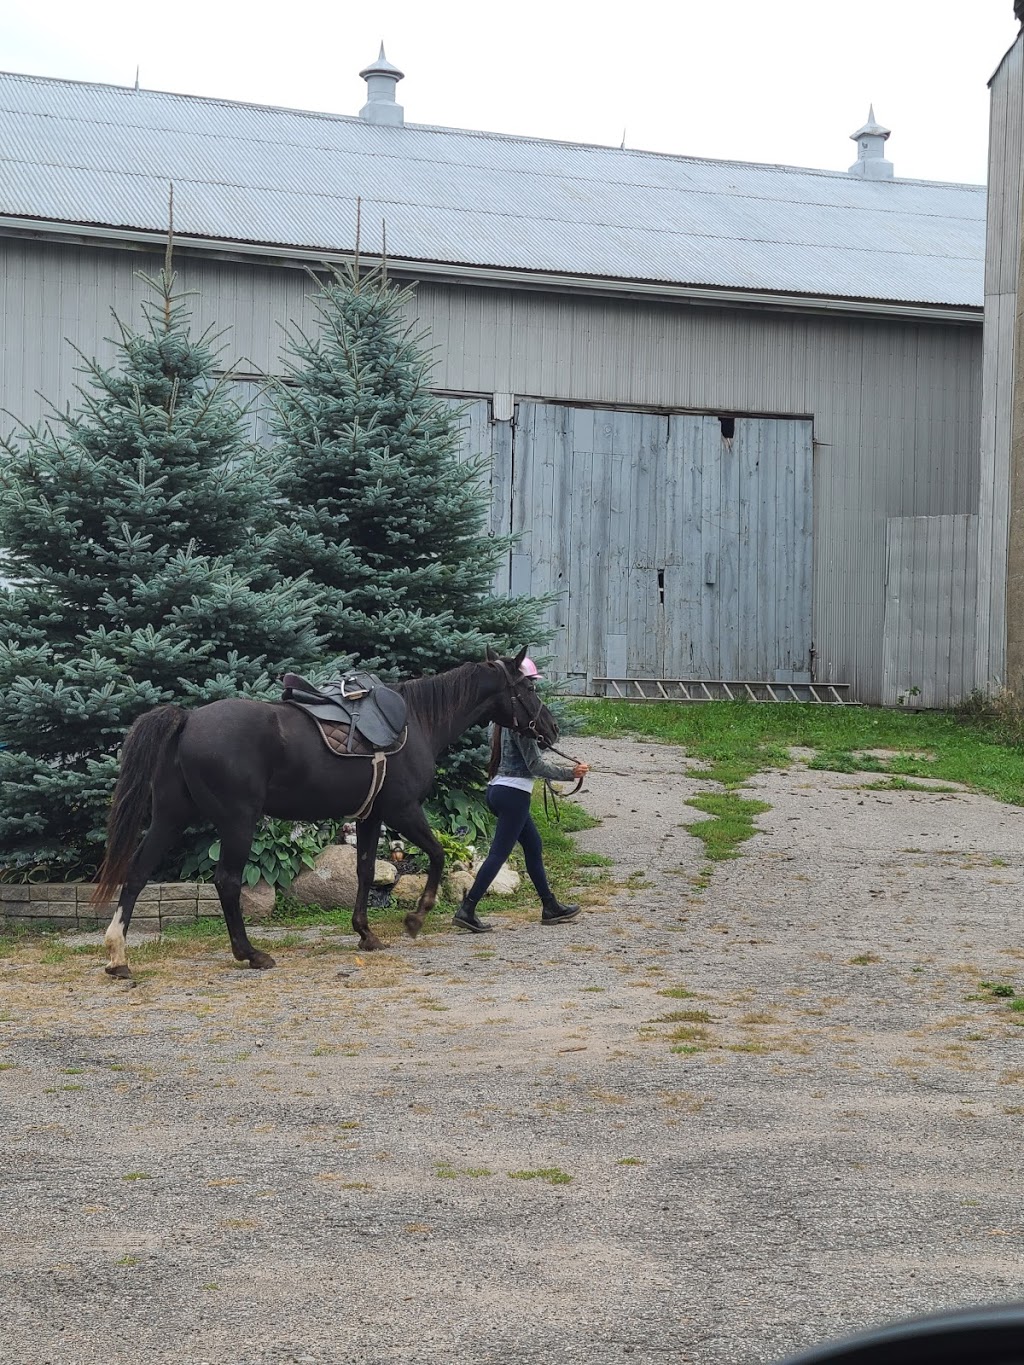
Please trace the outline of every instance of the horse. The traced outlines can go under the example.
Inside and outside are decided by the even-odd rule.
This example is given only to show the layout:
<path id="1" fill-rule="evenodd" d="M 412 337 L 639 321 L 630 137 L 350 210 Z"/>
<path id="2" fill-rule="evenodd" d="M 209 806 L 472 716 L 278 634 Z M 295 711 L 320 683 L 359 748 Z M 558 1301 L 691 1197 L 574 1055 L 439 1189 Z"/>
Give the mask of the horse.
<path id="1" fill-rule="evenodd" d="M 361 810 L 371 789 L 372 756 L 335 756 L 323 742 L 312 719 L 286 702 L 267 702 L 238 697 L 187 709 L 167 703 L 140 715 L 126 735 L 108 822 L 106 848 L 92 902 L 106 905 L 120 885 L 118 904 L 104 939 L 109 956 L 108 975 L 131 979 L 125 941 L 134 908 L 143 888 L 189 825 L 205 819 L 218 830 L 221 848 L 214 879 L 234 957 L 255 969 L 272 969 L 275 959 L 250 944 L 240 907 L 242 877 L 259 820 L 265 815 L 295 821 L 339 820 Z M 374 951 L 386 946 L 368 925 L 367 904 L 382 823 L 421 848 L 429 859 L 429 875 L 416 907 L 404 917 L 405 932 L 415 939 L 436 900 L 445 857 L 423 811 L 440 754 L 469 727 L 492 722 L 536 739 L 543 748 L 552 746 L 560 733 L 553 716 L 519 668 L 527 650 L 513 657 L 501 657 L 490 648 L 484 661 L 466 663 L 442 673 L 394 684 L 407 704 L 407 737 L 403 748 L 388 757 L 385 780 L 357 827 L 357 893 L 351 922 L 361 950 Z M 150 826 L 140 844 L 139 840 L 148 813 Z"/>

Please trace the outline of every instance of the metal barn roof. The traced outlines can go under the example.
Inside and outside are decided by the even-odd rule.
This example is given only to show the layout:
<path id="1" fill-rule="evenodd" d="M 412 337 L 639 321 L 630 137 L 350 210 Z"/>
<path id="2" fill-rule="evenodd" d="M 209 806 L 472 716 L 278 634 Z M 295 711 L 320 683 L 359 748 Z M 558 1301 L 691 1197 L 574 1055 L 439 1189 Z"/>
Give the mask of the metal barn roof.
<path id="1" fill-rule="evenodd" d="M 866 180 L 843 173 L 702 159 L 416 125 L 380 126 L 363 119 L 103 85 L 0 73 L 0 216 L 10 219 L 153 232 L 167 230 L 168 182 L 173 181 L 177 235 L 324 253 L 349 251 L 354 245 L 357 195 L 362 199 L 364 247 L 379 250 L 381 219 L 386 221 L 388 255 L 394 260 L 677 286 L 978 308 L 982 306 L 986 191 L 982 187 L 907 180 Z"/>

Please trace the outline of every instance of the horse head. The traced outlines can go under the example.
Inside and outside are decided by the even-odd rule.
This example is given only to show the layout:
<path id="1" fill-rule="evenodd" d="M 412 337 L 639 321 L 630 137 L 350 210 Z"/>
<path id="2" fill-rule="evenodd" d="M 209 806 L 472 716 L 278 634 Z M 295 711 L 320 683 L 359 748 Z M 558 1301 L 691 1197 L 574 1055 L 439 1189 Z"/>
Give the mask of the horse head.
<path id="1" fill-rule="evenodd" d="M 525 646 L 515 657 L 504 658 L 488 647 L 486 659 L 488 665 L 499 670 L 500 683 L 491 719 L 498 725 L 536 740 L 541 747 L 551 747 L 558 737 L 559 729 L 554 717 L 539 695 L 534 678 L 526 676 L 519 671 L 526 654 Z"/>

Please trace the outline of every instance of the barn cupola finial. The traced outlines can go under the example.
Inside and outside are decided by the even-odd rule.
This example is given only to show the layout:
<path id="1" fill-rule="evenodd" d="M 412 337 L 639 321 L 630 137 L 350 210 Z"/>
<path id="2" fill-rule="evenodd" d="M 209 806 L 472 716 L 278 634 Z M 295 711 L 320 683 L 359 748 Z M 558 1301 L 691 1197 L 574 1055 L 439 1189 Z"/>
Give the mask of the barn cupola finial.
<path id="1" fill-rule="evenodd" d="M 894 174 L 893 164 L 885 158 L 885 143 L 890 135 L 890 130 L 877 123 L 872 104 L 869 109 L 867 122 L 850 137 L 858 144 L 858 159 L 849 169 L 849 174 L 869 179 L 885 179 L 892 178 Z"/>
<path id="2" fill-rule="evenodd" d="M 402 125 L 404 121 L 404 109 L 396 100 L 397 83 L 404 78 L 404 73 L 387 60 L 382 41 L 378 59 L 358 74 L 367 82 L 368 100 L 359 113 L 359 117 L 372 123 L 388 125 Z"/>

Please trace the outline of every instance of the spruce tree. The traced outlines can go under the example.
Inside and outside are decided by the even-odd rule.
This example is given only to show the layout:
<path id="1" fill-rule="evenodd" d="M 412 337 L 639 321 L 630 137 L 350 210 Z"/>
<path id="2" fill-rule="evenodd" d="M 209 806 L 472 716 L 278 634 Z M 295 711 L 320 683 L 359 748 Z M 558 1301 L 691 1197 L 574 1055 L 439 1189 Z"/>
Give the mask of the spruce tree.
<path id="1" fill-rule="evenodd" d="M 487 644 L 505 650 L 542 639 L 541 604 L 530 598 L 499 598 L 490 589 L 510 540 L 487 534 L 486 462 L 458 458 L 463 439 L 460 413 L 430 392 L 431 363 L 406 314 L 413 292 L 391 284 L 382 266 L 362 273 L 357 265 L 332 271 L 316 299 L 318 327 L 312 336 L 292 331 L 287 345 L 284 382 L 277 387 L 277 448 L 284 471 L 280 486 L 288 505 L 274 551 L 280 571 L 307 571 L 322 593 L 317 629 L 328 638 L 328 653 L 349 653 L 387 677 L 420 676 L 483 657 Z M 480 732 L 447 759 L 441 786 L 471 784 L 480 778 Z"/>
<path id="2" fill-rule="evenodd" d="M 84 358 L 78 406 L 6 440 L 0 478 L 0 628 L 0 766 L 0 865 L 48 863 L 52 873 L 87 874 L 101 856 L 106 815 L 123 734 L 140 713 L 167 700 L 192 705 L 236 694 L 267 692 L 281 669 L 307 665 L 320 649 L 308 589 L 287 577 L 271 580 L 264 558 L 277 496 L 264 453 L 247 446 L 244 415 L 217 380 L 215 338 L 208 332 L 193 338 L 186 297 L 174 294 L 174 276 L 167 270 L 147 281 L 157 296 L 143 305 L 144 323 L 136 331 L 118 322 L 115 365 L 106 368 Z"/>

